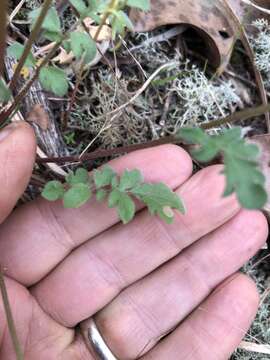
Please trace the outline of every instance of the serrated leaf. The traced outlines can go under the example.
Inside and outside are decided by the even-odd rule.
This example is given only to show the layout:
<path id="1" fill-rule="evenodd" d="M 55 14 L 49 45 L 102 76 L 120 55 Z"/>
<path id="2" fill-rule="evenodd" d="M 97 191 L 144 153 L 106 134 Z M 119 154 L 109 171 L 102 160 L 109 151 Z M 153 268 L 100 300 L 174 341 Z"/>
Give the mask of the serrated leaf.
<path id="1" fill-rule="evenodd" d="M 130 192 L 139 199 L 146 204 L 149 210 L 152 215 L 157 214 L 163 219 L 171 223 L 171 217 L 168 216 L 165 209 L 168 207 L 172 209 L 176 209 L 185 214 L 185 208 L 183 203 L 179 197 L 170 189 L 166 185 L 162 183 L 156 184 L 142 184 L 138 186 Z"/>
<path id="2" fill-rule="evenodd" d="M 149 11 L 151 7 L 150 4 L 150 0 L 127 0 L 127 6 L 137 8 L 144 11 Z"/>
<path id="3" fill-rule="evenodd" d="M 84 57 L 84 62 L 87 63 L 91 62 L 95 57 L 97 52 L 97 47 L 95 41 L 91 38 L 89 34 L 83 32 L 75 31 L 77 32 L 72 32 L 70 36 L 71 44 L 71 49 L 76 58 L 79 60 L 83 57 Z"/>
<path id="4" fill-rule="evenodd" d="M 90 199 L 92 194 L 89 185 L 80 183 L 81 184 L 76 184 L 71 187 L 67 192 L 65 192 L 63 199 L 65 209 L 66 208 L 78 208 L 83 205 Z"/>
<path id="5" fill-rule="evenodd" d="M 68 83 L 66 75 L 64 71 L 59 68 L 50 66 L 49 66 L 42 68 L 40 72 L 39 79 L 43 88 L 47 91 L 53 92 L 56 95 L 61 97 L 65 95 L 67 95 L 66 94 L 68 90 Z"/>
<path id="6" fill-rule="evenodd" d="M 50 201 L 55 201 L 62 198 L 65 192 L 65 191 L 64 187 L 62 183 L 58 181 L 49 181 L 45 186 L 42 192 L 42 197 Z"/>
<path id="7" fill-rule="evenodd" d="M 21 44 L 17 42 L 14 43 L 8 47 L 7 52 L 8 55 L 13 58 L 17 60 L 19 60 L 21 57 L 24 51 L 24 46 Z M 25 66 L 32 67 L 34 67 L 36 63 L 36 61 L 32 53 L 30 53 L 27 58 L 25 64 Z"/>
<path id="8" fill-rule="evenodd" d="M 78 168 L 75 172 L 71 172 L 67 175 L 66 180 L 69 185 L 73 185 L 81 183 L 88 184 L 89 184 L 89 175 L 87 170 L 83 168 Z"/>
<path id="9" fill-rule="evenodd" d="M 135 214 L 135 204 L 131 197 L 127 194 L 119 191 L 118 189 L 114 189 L 109 195 L 108 200 L 108 204 L 109 208 L 117 208 L 118 214 L 121 220 L 124 224 L 126 224 L 132 220 Z"/>
<path id="10" fill-rule="evenodd" d="M 51 7 L 48 11 L 48 12 L 42 24 L 42 29 L 52 33 L 61 33 L 61 24 L 60 19 L 58 15 L 58 13 L 55 7 Z M 32 25 L 33 27 L 33 25 L 39 16 L 41 11 L 41 7 L 39 8 L 34 10 L 29 13 L 29 19 Z"/>
<path id="11" fill-rule="evenodd" d="M 105 199 L 107 195 L 107 191 L 103 189 L 98 189 L 100 190 L 97 190 L 96 194 L 96 198 L 98 202 L 102 202 L 104 199 L 105 201 Z"/>
<path id="12" fill-rule="evenodd" d="M 204 162 L 214 159 L 218 153 L 222 153 L 224 160 L 224 173 L 226 177 L 226 187 L 224 192 L 224 196 L 228 196 L 235 192 L 241 205 L 246 208 L 251 209 L 259 209 L 263 207 L 267 200 L 267 195 L 264 188 L 265 182 L 265 178 L 260 169 L 258 160 L 259 148 L 254 144 L 247 143 L 241 136 L 241 128 L 236 127 L 226 131 L 219 135 L 210 136 L 200 129 L 188 128 L 181 129 L 178 134 L 181 138 L 194 144 L 199 144 L 200 148 L 192 152 L 196 160 Z"/>
<path id="13" fill-rule="evenodd" d="M 11 92 L 2 78 L 0 78 L 0 103 L 4 103 L 8 102 L 11 97 Z"/>
<path id="14" fill-rule="evenodd" d="M 111 185 L 111 183 L 114 177 L 115 177 L 115 173 L 113 169 L 108 166 L 106 166 L 102 168 L 94 171 L 94 175 L 93 175 L 96 188 L 99 189 L 99 188 Z"/>
<path id="15" fill-rule="evenodd" d="M 143 178 L 141 173 L 139 170 L 135 169 L 130 171 L 126 170 L 124 172 L 120 179 L 119 187 L 118 187 L 120 191 L 125 191 L 133 188 L 143 182 Z"/>

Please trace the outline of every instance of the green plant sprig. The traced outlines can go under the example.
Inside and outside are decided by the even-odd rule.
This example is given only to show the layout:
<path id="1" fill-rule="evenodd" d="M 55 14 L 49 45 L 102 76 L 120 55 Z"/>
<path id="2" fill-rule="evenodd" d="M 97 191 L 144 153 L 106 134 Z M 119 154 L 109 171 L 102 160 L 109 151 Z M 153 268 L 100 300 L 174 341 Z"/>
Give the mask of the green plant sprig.
<path id="1" fill-rule="evenodd" d="M 174 216 L 174 210 L 177 210 L 184 214 L 185 208 L 182 200 L 168 187 L 162 183 L 157 183 L 153 184 L 144 182 L 142 174 L 139 170 L 126 170 L 120 177 L 110 166 L 106 166 L 98 170 L 94 170 L 91 176 L 84 168 L 78 168 L 75 172 L 71 172 L 67 175 L 65 184 L 58 181 L 51 181 L 47 183 L 41 195 L 49 201 L 63 200 L 63 204 L 65 208 L 77 208 L 83 205 L 95 195 L 98 202 L 107 200 L 108 208 L 116 208 L 120 219 L 125 225 L 134 218 L 136 209 L 134 199 L 140 200 L 147 206 L 151 215 L 157 215 L 168 224 L 172 223 Z"/>
<path id="2" fill-rule="evenodd" d="M 223 156 L 224 168 L 223 172 L 226 178 L 226 188 L 224 191 L 224 196 L 229 196 L 235 192 L 242 207 L 249 209 L 261 209 L 266 204 L 268 197 L 265 187 L 265 177 L 260 169 L 258 158 L 260 151 L 256 144 L 249 143 L 241 137 L 241 127 L 236 127 L 223 132 L 218 135 L 209 135 L 200 128 L 183 128 L 179 130 L 177 137 L 191 144 L 196 144 L 200 146 L 191 152 L 193 157 L 200 162 L 209 162 L 215 158 L 220 154 Z"/>

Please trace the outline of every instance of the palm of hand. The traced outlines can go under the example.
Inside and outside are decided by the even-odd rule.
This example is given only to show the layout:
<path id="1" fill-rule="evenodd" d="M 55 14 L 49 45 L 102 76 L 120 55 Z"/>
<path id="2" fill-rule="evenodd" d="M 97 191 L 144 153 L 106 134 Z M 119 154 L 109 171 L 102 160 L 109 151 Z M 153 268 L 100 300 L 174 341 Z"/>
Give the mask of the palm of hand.
<path id="1" fill-rule="evenodd" d="M 188 210 L 185 216 L 178 214 L 173 225 L 166 225 L 143 210 L 139 212 L 134 221 L 125 227 L 119 224 L 115 212 L 99 204 L 91 203 L 78 210 L 63 210 L 61 204 L 51 204 L 40 199 L 17 209 L 0 227 L 0 263 L 5 269 L 8 292 L 19 337 L 26 360 L 39 359 L 71 359 L 93 359 L 76 327 L 81 321 L 95 315 L 95 320 L 100 331 L 113 353 L 121 359 L 165 360 L 178 358 L 183 359 L 227 359 L 244 335 L 257 309 L 258 297 L 253 283 L 244 276 L 235 273 L 260 247 L 266 239 L 267 231 L 266 221 L 261 213 L 240 210 L 234 198 L 221 199 L 224 182 L 218 166 L 207 168 L 190 178 L 192 169 L 191 160 L 183 150 L 174 146 L 163 146 L 158 148 L 137 152 L 114 161 L 111 165 L 118 171 L 128 168 L 140 168 L 149 182 L 163 181 L 180 193 L 184 200 Z M 5 219 L 23 191 L 31 174 L 35 151 L 34 137 L 30 128 L 24 123 L 16 126 L 0 144 L 0 160 L 6 170 L 0 174 L 1 194 L 0 221 Z M 4 310 L 0 307 L 0 360 L 16 359 L 6 324 Z M 168 337 L 159 340 L 168 333 Z"/>

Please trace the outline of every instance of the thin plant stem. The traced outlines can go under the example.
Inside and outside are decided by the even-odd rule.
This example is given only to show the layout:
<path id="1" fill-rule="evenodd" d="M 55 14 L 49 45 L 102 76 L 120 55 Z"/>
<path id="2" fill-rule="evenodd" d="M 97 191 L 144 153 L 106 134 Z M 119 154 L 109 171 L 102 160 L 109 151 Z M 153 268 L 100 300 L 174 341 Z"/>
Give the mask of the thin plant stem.
<path id="1" fill-rule="evenodd" d="M 16 356 L 16 360 L 23 360 L 24 358 L 23 352 L 20 345 L 15 326 L 14 320 L 13 318 L 9 300 L 2 269 L 0 267 L 0 287 L 3 303 L 7 321 L 9 331 L 12 341 L 14 349 Z"/>
<path id="2" fill-rule="evenodd" d="M 172 143 L 185 145 L 181 143 L 181 140 L 176 136 L 172 135 L 171 136 L 167 136 L 157 140 L 151 141 L 145 143 L 121 147 L 113 149 L 97 150 L 90 153 L 86 153 L 81 156 L 52 157 L 42 158 L 36 159 L 37 163 L 58 163 L 62 164 L 70 162 L 79 162 L 92 161 L 101 158 L 127 153 L 152 147 L 159 146 L 165 144 L 172 144 Z M 263 105 L 253 108 L 246 109 L 235 113 L 219 120 L 212 121 L 209 123 L 205 123 L 200 126 L 202 129 L 207 130 L 225 125 L 247 120 L 253 117 L 263 115 L 266 111 L 270 111 L 270 104 L 266 104 L 268 105 Z"/>
<path id="3" fill-rule="evenodd" d="M 3 77 L 4 69 L 4 62 L 6 46 L 6 37 L 7 17 L 7 12 L 8 0 L 1 0 L 0 3 L 0 73 Z"/>
<path id="4" fill-rule="evenodd" d="M 38 37 L 43 23 L 45 18 L 52 3 L 52 0 L 45 0 L 40 13 L 31 32 L 28 40 L 26 44 L 22 55 L 17 65 L 9 86 L 11 90 L 14 89 L 20 75 L 22 69 L 25 63 L 34 43 Z"/>

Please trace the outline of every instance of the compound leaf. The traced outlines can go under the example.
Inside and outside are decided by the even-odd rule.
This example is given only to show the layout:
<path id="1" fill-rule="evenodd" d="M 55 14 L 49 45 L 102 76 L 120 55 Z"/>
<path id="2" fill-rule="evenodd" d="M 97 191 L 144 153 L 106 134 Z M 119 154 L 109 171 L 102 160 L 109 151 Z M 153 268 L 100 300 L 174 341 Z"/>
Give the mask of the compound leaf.
<path id="1" fill-rule="evenodd" d="M 247 143 L 241 136 L 241 128 L 236 127 L 225 131 L 219 135 L 210 136 L 200 129 L 190 128 L 184 128 L 179 131 L 178 136 L 183 139 L 191 143 L 200 145 L 199 149 L 194 150 L 192 153 L 196 160 L 206 162 L 215 158 L 219 153 L 223 155 L 224 161 L 224 173 L 226 177 L 226 187 L 224 192 L 224 196 L 228 196 L 235 192 L 241 205 L 245 208 L 252 209 L 259 209 L 263 207 L 267 200 L 267 194 L 265 188 L 265 178 L 259 167 L 258 159 L 259 149 L 256 145 Z"/>

